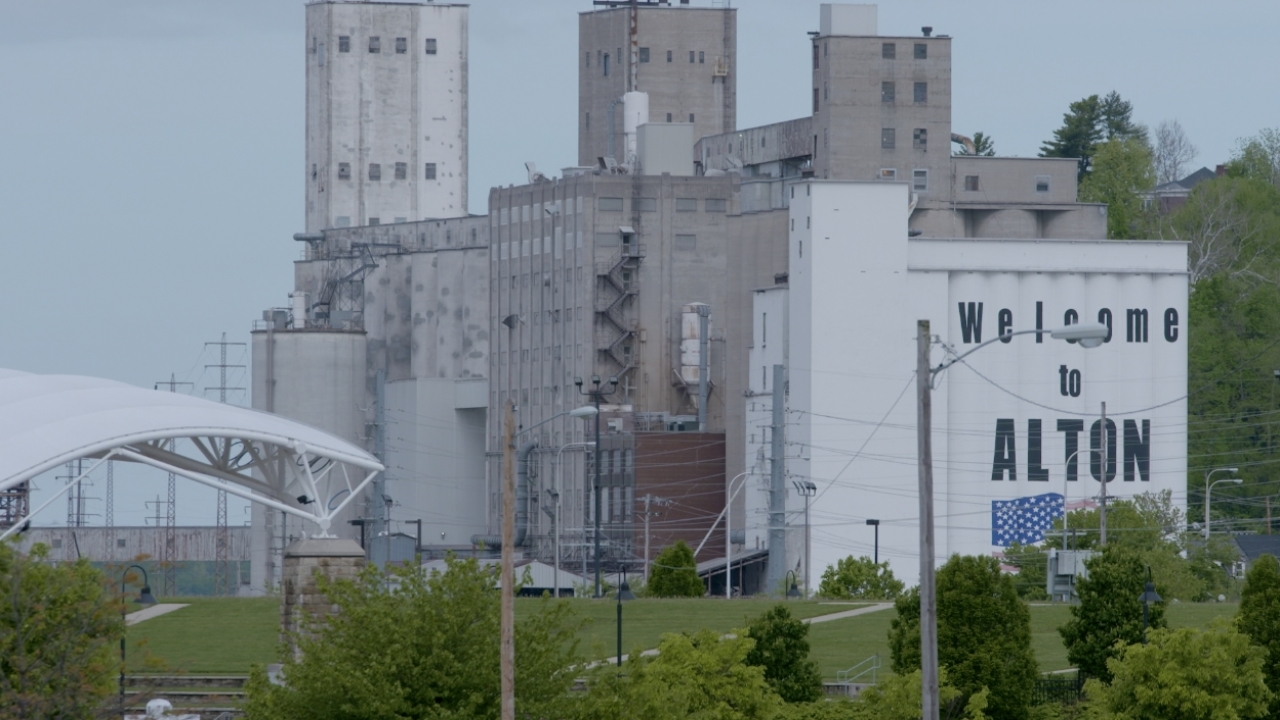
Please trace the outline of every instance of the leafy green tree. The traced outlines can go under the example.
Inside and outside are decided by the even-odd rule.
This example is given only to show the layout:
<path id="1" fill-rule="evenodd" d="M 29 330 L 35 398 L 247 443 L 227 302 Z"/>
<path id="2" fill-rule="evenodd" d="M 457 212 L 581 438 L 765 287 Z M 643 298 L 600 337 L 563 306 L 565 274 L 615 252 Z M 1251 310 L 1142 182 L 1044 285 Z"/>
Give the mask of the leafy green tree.
<path id="1" fill-rule="evenodd" d="M 1038 545 L 1023 545 L 1015 543 L 1004 550 L 1005 561 L 1017 567 L 1020 571 L 1014 578 L 1014 583 L 1020 597 L 1026 600 L 1049 600 L 1046 589 L 1047 579 L 1048 556 L 1045 547 Z"/>
<path id="2" fill-rule="evenodd" d="M 1113 239 L 1131 239 L 1140 235 L 1146 221 L 1145 206 L 1142 194 L 1152 188 L 1156 181 L 1153 154 L 1145 142 L 1132 138 L 1118 138 L 1098 144 L 1091 160 L 1091 170 L 1080 183 L 1079 198 L 1081 202 L 1105 203 L 1107 207 L 1108 236 Z"/>
<path id="3" fill-rule="evenodd" d="M 958 156 L 995 156 L 996 152 L 992 138 L 981 131 L 974 133 L 972 140 L 974 147 L 974 151 L 970 153 L 969 148 L 963 144 L 954 154 Z"/>
<path id="4" fill-rule="evenodd" d="M 1102 552 L 1086 562 L 1088 577 L 1079 579 L 1076 586 L 1080 602 L 1069 608 L 1071 618 L 1058 630 L 1068 650 L 1068 660 L 1087 676 L 1109 681 L 1111 677 L 1107 660 L 1118 656 L 1123 645 L 1141 642 L 1143 635 L 1143 606 L 1139 598 L 1144 591 L 1146 579 L 1145 568 L 1138 555 L 1115 546 L 1107 546 Z M 1149 626 L 1154 629 L 1165 627 L 1164 604 L 1158 603 L 1149 606 Z M 1157 591 L 1163 593 L 1157 582 Z"/>
<path id="5" fill-rule="evenodd" d="M 1147 140 L 1146 129 L 1132 121 L 1132 105 L 1113 91 L 1103 98 L 1093 95 L 1072 103 L 1064 115 L 1062 127 L 1054 131 L 1054 138 L 1041 146 L 1041 157 L 1079 158 L 1078 178 L 1081 182 L 1092 167 L 1092 161 L 1097 145 L 1101 142 L 1114 139 L 1135 139 L 1145 144 Z"/>
<path id="6" fill-rule="evenodd" d="M 809 659 L 810 646 L 808 639 L 809 625 L 792 617 L 785 605 L 779 603 L 751 622 L 746 633 L 755 643 L 744 661 L 749 665 L 763 667 L 765 680 L 783 700 L 790 703 L 815 701 L 822 697 L 822 679 L 817 664 Z"/>
<path id="7" fill-rule="evenodd" d="M 115 647 L 124 630 L 120 603 L 111 595 L 107 579 L 86 561 L 51 563 L 46 545 L 36 544 L 28 555 L 20 553 L 8 542 L 0 542 L 0 647 L 0 718 L 55 718 L 75 720 L 119 715 L 119 710 L 108 703 L 115 690 L 119 667 Z"/>
<path id="8" fill-rule="evenodd" d="M 962 694 L 966 702 L 984 689 L 989 691 L 986 713 L 996 720 L 1023 720 L 1027 717 L 1038 672 L 1031 646 L 1030 615 L 1028 607 L 1018 596 L 1012 578 L 1002 572 L 998 561 L 990 557 L 953 555 L 937 572 L 938 662 L 947 668 L 950 681 Z M 898 617 L 891 622 L 890 639 L 893 671 L 901 675 L 920 668 L 920 597 L 916 588 L 896 601 Z"/>
<path id="9" fill-rule="evenodd" d="M 647 593 L 654 597 L 702 597 L 705 593 L 705 587 L 696 570 L 696 563 L 692 549 L 682 540 L 678 540 L 675 544 L 667 546 L 655 557 L 650 574 L 650 579 L 646 587 Z"/>
<path id="10" fill-rule="evenodd" d="M 480 568 L 475 561 L 450 558 L 446 571 L 426 576 L 416 567 L 393 569 L 390 578 L 371 565 L 354 580 L 321 581 L 322 592 L 340 610 L 321 621 L 310 622 L 296 638 L 301 657 L 283 652 L 285 685 L 272 685 L 261 668 L 255 668 L 248 684 L 247 717 L 275 720 L 335 720 L 351 718 L 498 718 L 500 707 L 499 676 L 500 596 L 495 573 Z M 517 711 L 524 717 L 558 717 L 566 714 L 579 659 L 567 602 L 545 599 L 541 608 L 518 621 L 515 634 Z"/>
<path id="11" fill-rule="evenodd" d="M 1188 241 L 1188 267 L 1193 287 L 1202 280 L 1222 274 L 1254 283 L 1275 283 L 1280 234 L 1280 188 L 1263 179 L 1246 176 L 1227 176 L 1198 183 L 1184 203 L 1173 212 L 1158 218 L 1154 234 L 1162 239 Z"/>
<path id="12" fill-rule="evenodd" d="M 754 643 L 743 631 L 722 638 L 719 633 L 704 630 L 694 634 L 664 634 L 656 656 L 630 655 L 620 674 L 614 666 L 600 666 L 588 678 L 589 690 L 577 717 L 581 720 L 684 720 L 688 718 L 705 718 L 709 720 L 770 720 L 782 704 L 765 679 L 765 668 L 747 664 L 746 658 Z"/>
<path id="13" fill-rule="evenodd" d="M 1238 630 L 1246 635 L 1253 644 L 1267 650 L 1263 668 L 1266 683 L 1269 688 L 1280 690 L 1280 563 L 1273 555 L 1264 555 L 1254 562 L 1247 575 L 1235 623 Z M 1280 697 L 1272 697 L 1270 711 L 1271 717 L 1280 717 Z"/>
<path id="14" fill-rule="evenodd" d="M 1280 128 L 1265 128 L 1256 136 L 1241 140 L 1228 165 L 1228 172 L 1231 176 L 1257 179 L 1280 187 Z"/>
<path id="15" fill-rule="evenodd" d="M 902 582 L 896 579 L 887 561 L 878 564 L 866 555 L 856 558 L 849 556 L 838 561 L 834 566 L 829 565 L 823 573 L 818 590 L 819 596 L 835 599 L 895 599 L 903 592 L 904 586 Z"/>
<path id="16" fill-rule="evenodd" d="M 1155 630 L 1150 635 L 1149 644 L 1126 645 L 1107 663 L 1112 679 L 1108 684 L 1095 678 L 1087 682 L 1086 691 L 1095 712 L 1099 717 L 1129 720 L 1231 720 L 1265 717 L 1272 694 L 1265 685 L 1263 666 L 1266 651 L 1249 643 L 1248 637 L 1228 627 L 1219 626 L 1204 630 L 1190 628 Z"/>
<path id="17" fill-rule="evenodd" d="M 919 668 L 909 673 L 896 675 L 863 692 L 855 706 L 857 720 L 919 720 L 922 716 L 922 673 Z M 985 720 L 990 716 L 986 714 L 990 693 L 985 687 L 968 695 L 950 683 L 948 669 L 942 666 L 939 670 L 939 707 L 942 720 Z"/>

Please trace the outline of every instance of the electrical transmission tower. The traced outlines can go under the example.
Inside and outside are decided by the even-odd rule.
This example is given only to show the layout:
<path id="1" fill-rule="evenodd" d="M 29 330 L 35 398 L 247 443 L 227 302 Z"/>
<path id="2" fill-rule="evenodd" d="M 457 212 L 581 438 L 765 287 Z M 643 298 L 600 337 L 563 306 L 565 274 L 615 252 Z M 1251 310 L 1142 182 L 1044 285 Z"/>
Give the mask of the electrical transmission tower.
<path id="1" fill-rule="evenodd" d="M 176 595 L 176 564 L 174 558 L 176 550 L 176 476 L 169 472 L 167 480 L 167 496 L 165 526 L 165 539 L 162 549 L 161 567 L 164 572 L 164 595 L 169 596 Z M 171 373 L 170 381 L 160 381 L 155 384 L 155 389 L 159 390 L 162 385 L 167 387 L 170 392 L 177 392 L 178 387 L 184 385 L 194 387 L 193 383 L 176 381 L 175 375 Z M 174 447 L 174 441 L 170 439 L 168 449 L 172 451 Z"/>
<path id="2" fill-rule="evenodd" d="M 216 534 L 215 543 L 214 595 L 230 595 L 229 534 L 227 512 L 227 493 L 223 490 L 217 490 Z M 227 372 L 228 368 L 245 369 L 245 364 L 227 364 L 227 346 L 245 347 L 247 343 L 227 341 L 224 331 L 219 342 L 206 342 L 204 347 L 219 346 L 219 364 L 206 365 L 204 369 L 217 368 L 219 372 L 219 383 L 216 387 L 204 387 L 206 395 L 210 390 L 217 390 L 220 402 L 226 404 L 228 391 L 243 392 L 245 387 L 229 387 L 227 383 Z"/>
<path id="3" fill-rule="evenodd" d="M 69 490 L 67 496 L 68 501 L 67 508 L 67 527 L 82 527 L 86 524 L 85 519 L 85 499 L 83 489 L 85 481 L 82 480 Z M 69 461 L 66 465 L 67 474 L 64 479 L 69 484 L 73 483 L 83 473 L 83 463 L 81 459 Z"/>

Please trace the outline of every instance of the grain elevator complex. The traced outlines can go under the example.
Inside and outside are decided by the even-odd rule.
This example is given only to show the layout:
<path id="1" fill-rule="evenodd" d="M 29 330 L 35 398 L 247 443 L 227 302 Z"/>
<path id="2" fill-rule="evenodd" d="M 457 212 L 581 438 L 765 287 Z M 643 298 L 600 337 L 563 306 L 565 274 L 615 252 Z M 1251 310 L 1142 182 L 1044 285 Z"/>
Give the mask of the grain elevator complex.
<path id="1" fill-rule="evenodd" d="M 469 6 L 439 3 L 314 2 L 306 5 L 306 227 L 295 238 L 304 248 L 287 304 L 265 311 L 252 336 L 253 406 L 308 423 L 369 449 L 389 467 L 384 477 L 333 529 L 362 543 L 374 558 L 496 553 L 499 545 L 502 414 L 508 400 L 517 407 L 516 551 L 589 576 L 599 542 L 604 570 L 641 573 L 659 549 L 679 538 L 693 546 L 711 593 L 773 591 L 789 569 L 816 576 L 838 556 L 870 553 L 856 527 L 878 507 L 877 491 L 850 492 L 859 480 L 819 464 L 838 451 L 799 441 L 826 432 L 813 421 L 824 384 L 842 383 L 840 373 L 809 377 L 819 360 L 858 375 L 858 343 L 837 363 L 810 336 L 898 335 L 909 342 L 915 317 L 935 312 L 943 342 L 954 342 L 956 301 L 983 301 L 982 284 L 963 286 L 974 297 L 950 298 L 941 279 L 921 302 L 878 305 L 857 263 L 875 267 L 876 287 L 891 287 L 894 273 L 976 273 L 1000 284 L 1001 248 L 1015 248 L 1041 273 L 1094 272 L 1177 276 L 1179 245 L 1119 256 L 1105 243 L 1106 207 L 1077 202 L 1075 160 L 951 155 L 971 141 L 951 131 L 952 38 L 942 34 L 881 35 L 875 5 L 822 5 L 810 47 L 811 113 L 756 128 L 737 127 L 737 10 L 717 3 L 636 1 L 598 3 L 578 14 L 578 158 L 556 175 L 528 166 L 527 183 L 490 189 L 485 215 L 467 213 L 468 94 L 498 91 L 467 86 Z M 251 583 L 260 592 L 279 582 L 280 552 L 305 529 L 258 505 L 252 520 Z M 826 246 L 817 229 L 839 227 L 864 254 L 836 253 L 847 280 L 791 290 L 798 268 L 811 269 Z M 884 553 L 900 576 L 912 577 L 914 518 L 893 504 Z M 806 395 L 775 413 L 774 364 Z M 831 486 L 842 504 L 807 526 L 806 501 Z M 1185 314 L 1185 295 L 1160 282 L 1160 301 Z M 959 534 L 948 552 L 986 552 L 991 548 Z M 599 402 L 600 444 L 593 421 L 568 412 Z M 868 405 L 842 414 L 862 419 L 890 409 Z M 788 367 L 788 348 L 804 348 L 805 366 Z M 801 297 L 824 308 L 801 318 Z M 829 310 L 859 302 L 840 317 Z M 1034 320 L 1019 309 L 1018 328 Z"/>

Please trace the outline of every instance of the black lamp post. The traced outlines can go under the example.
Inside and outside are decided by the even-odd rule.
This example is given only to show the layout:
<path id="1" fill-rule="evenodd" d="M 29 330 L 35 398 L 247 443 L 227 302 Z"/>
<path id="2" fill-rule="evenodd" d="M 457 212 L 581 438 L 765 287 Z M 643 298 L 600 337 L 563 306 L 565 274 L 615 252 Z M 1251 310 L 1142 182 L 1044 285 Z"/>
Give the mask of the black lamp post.
<path id="1" fill-rule="evenodd" d="M 1152 579 L 1150 566 L 1147 566 L 1147 578 L 1144 591 L 1139 598 L 1143 604 L 1143 644 L 1147 644 L 1147 634 L 1149 610 L 1149 604 L 1162 602 L 1162 598 L 1158 594 L 1155 589 Z"/>
<path id="2" fill-rule="evenodd" d="M 874 556 L 873 561 L 878 565 L 878 528 L 880 523 L 880 519 L 867 519 L 865 523 L 869 526 L 874 526 Z"/>
<path id="3" fill-rule="evenodd" d="M 594 545 L 595 583 L 594 598 L 602 598 L 600 541 L 601 508 L 600 489 L 601 467 L 601 430 L 599 410 L 602 398 L 616 392 L 618 382 L 617 377 L 610 377 L 608 381 L 609 391 L 601 390 L 601 377 L 594 374 L 591 378 L 592 389 L 584 391 L 582 377 L 575 378 L 575 385 L 581 395 L 590 396 L 596 409 L 595 422 L 594 475 L 593 484 L 594 506 Z"/>
<path id="4" fill-rule="evenodd" d="M 131 569 L 136 568 L 143 573 L 143 584 L 138 597 L 134 602 L 139 604 L 152 605 L 157 603 L 156 598 L 152 595 L 146 570 L 139 565 L 135 564 L 125 569 L 121 579 L 122 613 L 122 625 L 125 621 L 127 605 L 123 605 L 123 600 L 128 573 Z M 121 630 L 120 651 L 119 698 L 122 716 L 125 709 L 125 673 L 126 651 L 126 635 L 125 630 L 123 626 Z"/>
<path id="5" fill-rule="evenodd" d="M 789 580 L 788 588 L 786 592 L 786 598 L 797 598 L 801 596 L 801 593 L 798 588 L 797 579 L 797 575 L 795 571 L 788 571 L 783 580 Z"/>
<path id="6" fill-rule="evenodd" d="M 636 596 L 632 592 L 626 579 L 625 570 L 624 566 L 622 581 L 616 593 L 617 601 L 617 608 L 616 612 L 617 622 L 617 656 L 616 661 L 618 666 L 621 667 L 623 654 L 622 635 L 622 605 L 623 601 L 627 601 L 634 600 Z"/>

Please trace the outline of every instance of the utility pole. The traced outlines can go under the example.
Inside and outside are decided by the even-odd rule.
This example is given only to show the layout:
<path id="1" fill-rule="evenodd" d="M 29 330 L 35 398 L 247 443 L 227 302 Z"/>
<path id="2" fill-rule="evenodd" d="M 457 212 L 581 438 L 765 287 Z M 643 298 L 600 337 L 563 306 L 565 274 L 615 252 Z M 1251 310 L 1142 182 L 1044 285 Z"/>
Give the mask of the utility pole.
<path id="1" fill-rule="evenodd" d="M 811 498 L 815 496 L 817 491 L 816 484 L 809 480 L 793 480 L 793 485 L 801 496 L 805 498 L 805 532 L 804 573 L 806 593 L 806 597 L 812 592 L 811 579 L 811 545 L 810 504 Z"/>
<path id="2" fill-rule="evenodd" d="M 1108 475 L 1108 447 L 1109 443 L 1106 413 L 1106 403 L 1102 401 L 1101 406 L 1100 435 L 1101 443 L 1101 466 L 1100 475 L 1102 487 L 1100 510 L 1100 545 L 1105 548 L 1107 541 L 1107 505 L 1108 497 L 1107 493 Z"/>
<path id="3" fill-rule="evenodd" d="M 176 550 L 176 477 L 174 473 L 168 473 L 167 480 L 167 499 L 165 533 L 164 543 L 162 547 L 163 594 L 167 596 L 177 595 L 176 580 L 176 569 L 174 557 Z M 178 387 L 184 385 L 194 387 L 193 383 L 176 381 L 176 376 L 172 373 L 169 381 L 162 381 L 155 383 L 155 389 L 159 390 L 161 385 L 167 386 L 170 392 L 177 392 Z M 167 449 L 173 451 L 175 447 L 175 440 L 169 440 Z"/>
<path id="4" fill-rule="evenodd" d="M 926 720 L 939 720 L 936 586 L 934 561 L 935 553 L 931 432 L 931 412 L 930 321 L 919 319 L 917 331 L 917 407 L 920 567 L 920 631 L 922 658 L 922 717 Z"/>
<path id="5" fill-rule="evenodd" d="M 229 548 L 229 534 L 227 512 L 227 494 L 225 490 L 218 489 L 216 496 L 216 520 L 214 590 L 215 595 L 230 595 Z M 215 387 L 205 387 L 205 394 L 210 390 L 218 390 L 220 403 L 226 404 L 228 391 L 243 391 L 244 387 L 227 387 L 227 368 L 245 369 L 243 364 L 231 365 L 227 364 L 227 346 L 247 347 L 246 343 L 228 343 L 224 331 L 219 342 L 206 342 L 204 346 L 217 345 L 220 351 L 219 363 L 215 365 L 206 365 L 204 369 L 219 368 L 219 385 Z"/>
<path id="6" fill-rule="evenodd" d="M 514 416 L 514 401 L 509 399 L 504 408 L 503 438 L 502 501 L 501 588 L 501 636 L 500 640 L 501 720 L 515 720 L 514 625 L 514 517 L 515 513 L 514 448 L 515 421 Z"/>
<path id="7" fill-rule="evenodd" d="M 650 532 L 650 511 L 651 495 L 647 493 L 644 497 L 644 576 L 646 584 L 648 583 L 650 568 L 649 570 Z"/>
<path id="8" fill-rule="evenodd" d="M 114 522 L 114 461 L 109 459 L 107 463 L 104 518 L 106 549 L 103 558 L 110 560 L 114 558 L 116 548 Z"/>
<path id="9" fill-rule="evenodd" d="M 785 370 L 783 365 L 776 363 L 773 367 L 773 386 L 772 403 L 770 499 L 769 506 L 768 591 L 771 595 L 780 591 L 785 592 L 784 584 L 786 568 L 785 519 Z"/>

